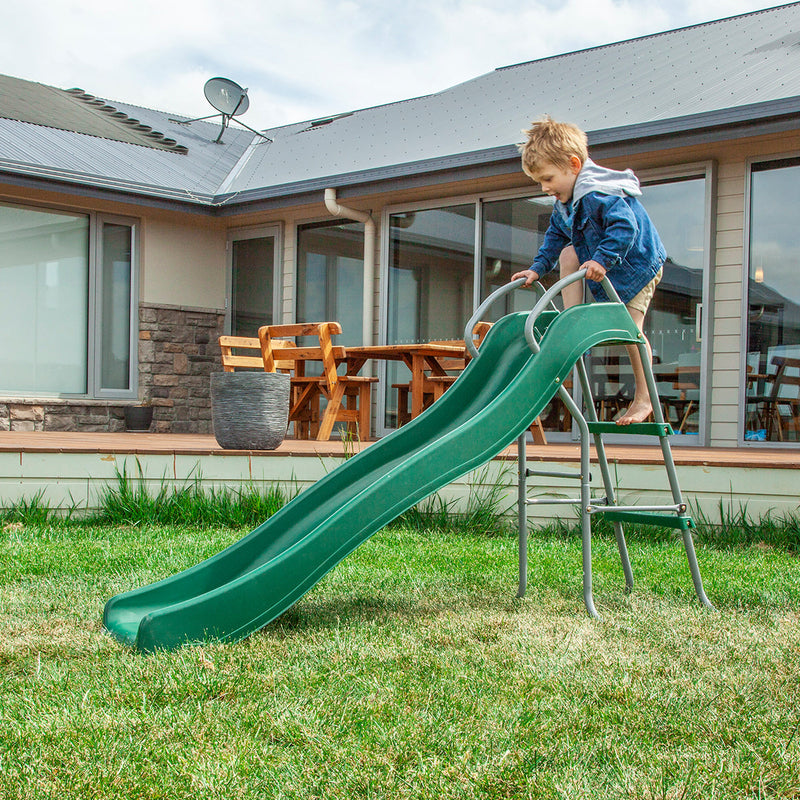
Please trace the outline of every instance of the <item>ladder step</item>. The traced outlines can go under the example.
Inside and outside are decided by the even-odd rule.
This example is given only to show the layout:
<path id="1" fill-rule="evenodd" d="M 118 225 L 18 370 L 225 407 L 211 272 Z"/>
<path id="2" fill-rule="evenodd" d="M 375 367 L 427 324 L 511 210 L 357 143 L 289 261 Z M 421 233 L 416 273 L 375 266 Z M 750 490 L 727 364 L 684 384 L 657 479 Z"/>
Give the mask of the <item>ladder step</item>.
<path id="1" fill-rule="evenodd" d="M 612 506 L 608 510 L 597 509 L 595 513 L 603 514 L 604 517 L 613 521 L 630 522 L 660 526 L 684 530 L 695 528 L 695 524 L 692 518 L 687 516 L 678 516 L 653 512 L 614 511 Z"/>
<path id="2" fill-rule="evenodd" d="M 674 431 L 669 423 L 634 423 L 627 425 L 618 425 L 613 422 L 588 422 L 588 428 L 591 433 L 600 434 L 617 434 L 640 435 L 649 435 L 661 437 L 673 435 Z"/>

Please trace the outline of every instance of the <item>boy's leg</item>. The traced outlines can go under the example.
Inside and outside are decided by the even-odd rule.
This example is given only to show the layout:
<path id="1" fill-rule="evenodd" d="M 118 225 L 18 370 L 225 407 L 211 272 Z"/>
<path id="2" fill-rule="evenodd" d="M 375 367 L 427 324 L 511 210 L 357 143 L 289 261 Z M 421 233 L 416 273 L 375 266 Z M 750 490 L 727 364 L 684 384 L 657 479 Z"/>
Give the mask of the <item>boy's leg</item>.
<path id="1" fill-rule="evenodd" d="M 580 265 L 576 251 L 572 245 L 569 245 L 562 250 L 559 259 L 560 278 L 562 279 L 575 273 L 579 269 Z M 565 309 L 583 303 L 584 295 L 584 286 L 582 282 L 578 281 L 564 288 L 561 293 Z"/>
<path id="2" fill-rule="evenodd" d="M 635 391 L 633 400 L 623 416 L 617 420 L 617 425 L 624 425 L 646 421 L 652 412 L 652 404 L 646 382 L 644 369 L 639 349 L 636 345 L 625 345 L 632 365 L 635 383 Z M 652 352 L 650 344 L 643 332 L 644 314 L 640 310 L 628 307 L 631 316 L 638 328 L 642 333 L 644 342 L 646 346 L 649 360 L 652 364 Z"/>
<path id="3" fill-rule="evenodd" d="M 652 403 L 646 381 L 643 364 L 638 346 L 634 345 L 626 345 L 633 369 L 635 384 L 635 390 L 634 397 L 627 411 L 617 420 L 617 424 L 624 425 L 646 421 L 653 410 Z M 628 310 L 634 322 L 641 333 L 647 352 L 648 361 L 652 364 L 652 350 L 649 342 L 643 331 L 644 319 L 657 285 L 661 279 L 663 273 L 660 269 L 655 278 L 635 297 L 627 305 Z"/>

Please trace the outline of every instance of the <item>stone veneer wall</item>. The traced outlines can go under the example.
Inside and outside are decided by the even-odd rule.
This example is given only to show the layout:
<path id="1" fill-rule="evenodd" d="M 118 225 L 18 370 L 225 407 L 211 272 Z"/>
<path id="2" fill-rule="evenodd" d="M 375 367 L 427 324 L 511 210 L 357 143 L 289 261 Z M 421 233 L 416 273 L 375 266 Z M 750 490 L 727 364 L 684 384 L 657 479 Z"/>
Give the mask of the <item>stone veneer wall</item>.
<path id="1" fill-rule="evenodd" d="M 221 365 L 218 338 L 224 331 L 224 311 L 140 304 L 139 378 L 139 397 L 150 397 L 155 408 L 152 430 L 159 432 L 184 433 L 212 433 L 212 421 L 210 397 L 210 373 L 221 370 Z"/>
<path id="2" fill-rule="evenodd" d="M 218 340 L 224 329 L 224 311 L 141 304 L 139 311 L 139 397 L 151 399 L 154 409 L 152 431 L 179 433 L 211 433 L 210 373 L 221 370 Z M 132 403 L 124 401 L 79 400 L 64 399 L 2 398 L 0 402 L 0 430 L 45 431 L 117 432 L 125 430 L 124 407 Z"/>

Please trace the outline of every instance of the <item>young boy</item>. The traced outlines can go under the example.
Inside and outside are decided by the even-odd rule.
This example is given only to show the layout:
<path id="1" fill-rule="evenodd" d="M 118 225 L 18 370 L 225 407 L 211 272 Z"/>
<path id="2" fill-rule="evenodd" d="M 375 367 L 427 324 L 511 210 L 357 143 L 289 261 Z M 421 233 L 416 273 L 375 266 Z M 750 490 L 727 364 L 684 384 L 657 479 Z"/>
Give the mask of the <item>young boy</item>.
<path id="1" fill-rule="evenodd" d="M 615 171 L 596 165 L 588 156 L 587 135 L 570 123 L 560 123 L 546 117 L 526 131 L 527 141 L 520 146 L 523 171 L 556 201 L 544 239 L 531 267 L 512 276 L 512 280 L 525 277 L 527 287 L 559 263 L 562 278 L 586 267 L 587 283 L 596 301 L 608 301 L 598 282 L 606 275 L 628 309 L 639 330 L 643 331 L 644 318 L 661 275 L 666 253 L 655 227 L 637 197 L 641 195 L 640 183 L 631 170 Z M 639 351 L 635 345 L 627 345 L 635 379 L 635 395 L 629 407 L 616 423 L 622 425 L 645 421 L 653 411 Z M 582 303 L 583 285 L 579 282 L 569 285 L 562 294 L 565 308 Z M 645 336 L 648 354 L 652 358 L 650 345 Z"/>

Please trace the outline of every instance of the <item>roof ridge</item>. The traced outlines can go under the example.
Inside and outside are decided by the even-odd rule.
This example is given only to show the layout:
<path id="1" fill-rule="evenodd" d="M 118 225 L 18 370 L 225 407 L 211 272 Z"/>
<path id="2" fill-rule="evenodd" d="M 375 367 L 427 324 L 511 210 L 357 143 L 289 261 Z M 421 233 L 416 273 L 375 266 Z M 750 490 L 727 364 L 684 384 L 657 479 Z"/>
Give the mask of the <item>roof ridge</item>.
<path id="1" fill-rule="evenodd" d="M 722 18 L 680 27 L 664 31 L 657 32 L 576 50 L 565 53 L 556 54 L 500 67 L 497 67 L 494 71 L 499 72 L 549 60 L 552 60 L 619 46 L 634 42 L 661 37 L 685 31 L 728 22 L 746 17 L 772 12 L 777 10 L 800 5 L 800 2 L 790 2 L 771 7 Z"/>

